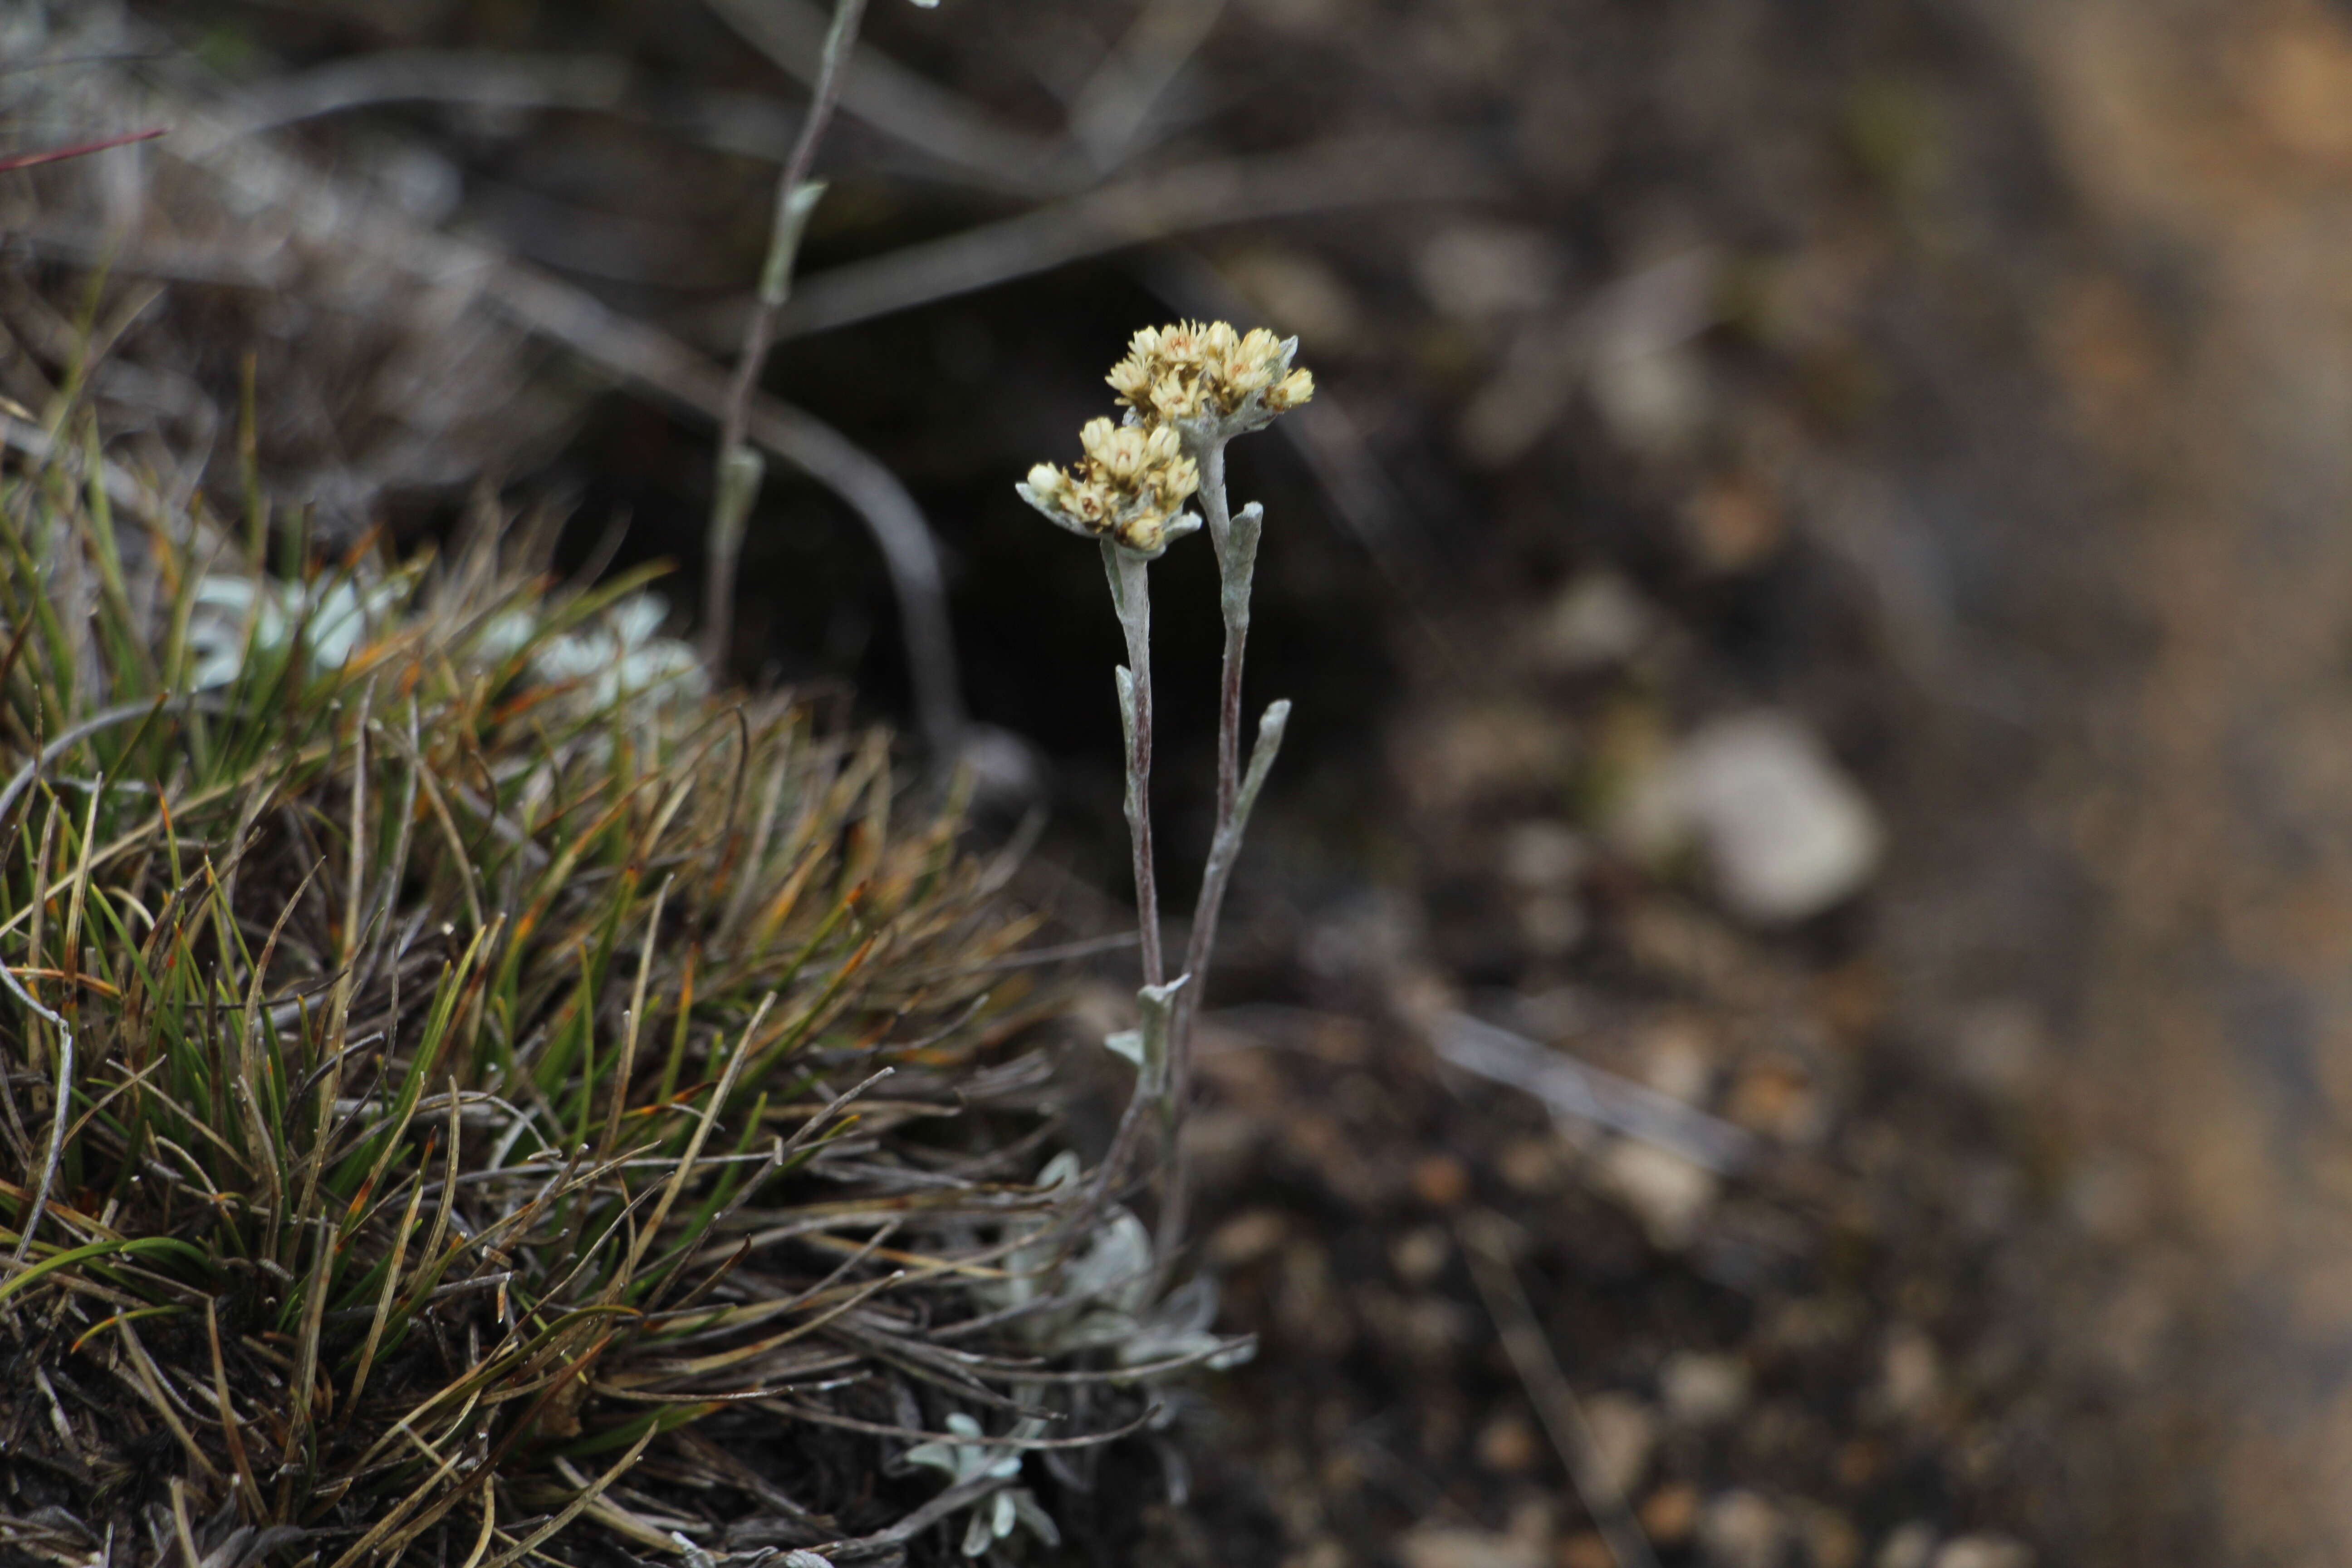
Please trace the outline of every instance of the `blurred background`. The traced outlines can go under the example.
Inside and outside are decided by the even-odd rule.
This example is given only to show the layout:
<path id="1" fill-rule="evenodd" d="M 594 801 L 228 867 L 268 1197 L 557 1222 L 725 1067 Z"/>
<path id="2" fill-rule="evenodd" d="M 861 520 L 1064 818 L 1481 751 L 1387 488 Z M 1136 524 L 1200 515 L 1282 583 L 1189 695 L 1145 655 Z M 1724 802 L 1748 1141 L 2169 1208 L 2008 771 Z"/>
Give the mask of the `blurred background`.
<path id="1" fill-rule="evenodd" d="M 983 838 L 1043 828 L 1016 890 L 1075 941 L 1127 927 L 1111 620 L 1095 552 L 1042 524 L 1011 491 L 1033 461 L 1067 461 L 1134 327 L 1191 315 L 1297 333 L 1316 403 L 1234 452 L 1235 497 L 1265 503 L 1251 700 L 1293 698 L 1297 716 L 1238 882 L 1210 1025 L 1198 1256 L 1261 1352 L 1189 1414 L 1190 1474 L 1118 1470 L 1073 1549 L 1094 1563 L 1604 1568 L 1593 1509 L 1621 1492 L 1662 1562 L 1737 1568 L 2343 1563 L 2352 1544 L 2352 6 L 2315 0 L 874 0 L 767 386 L 801 420 L 752 516 L 732 658 L 745 679 L 823 687 L 974 766 Z M 161 142 L 0 185 L 0 391 L 38 407 L 88 323 L 108 350 L 91 383 L 123 452 L 182 490 L 237 493 L 236 405 L 251 379 L 260 470 L 329 537 L 428 541 L 482 504 L 561 521 L 567 571 L 670 560 L 677 630 L 696 602 L 714 442 L 708 376 L 731 363 L 824 24 L 814 0 L 184 0 L 149 4 L 0 6 L 10 147 L 169 124 Z M 1216 630 L 1205 548 L 1161 567 L 1161 840 L 1185 889 L 1205 847 Z M 872 528 L 919 511 L 941 574 L 952 671 L 910 663 L 907 600 Z M 1465 1247 L 1511 1263 L 1569 1393 L 1528 1379 Z M 1074 973 L 1080 1017 L 1115 1019 L 1125 973 L 1116 953 Z M 1544 1425 L 1571 1405 L 1593 1451 L 1572 1482 Z"/>

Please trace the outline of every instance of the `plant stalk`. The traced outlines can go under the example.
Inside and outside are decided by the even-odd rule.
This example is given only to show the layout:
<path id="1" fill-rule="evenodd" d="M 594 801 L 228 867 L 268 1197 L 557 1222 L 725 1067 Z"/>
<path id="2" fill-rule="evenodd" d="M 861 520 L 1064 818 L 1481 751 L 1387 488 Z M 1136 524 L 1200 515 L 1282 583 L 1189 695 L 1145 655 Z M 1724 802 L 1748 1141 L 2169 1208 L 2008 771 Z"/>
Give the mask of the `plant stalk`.
<path id="1" fill-rule="evenodd" d="M 703 658 L 714 685 L 722 681 L 731 641 L 735 580 L 746 522 L 762 476 L 761 461 L 745 440 L 751 403 L 773 341 L 778 315 L 787 300 L 799 241 L 824 186 L 808 181 L 816 149 L 836 104 L 866 0 L 836 0 L 808 110 L 778 183 L 775 216 L 754 310 L 746 327 L 744 345 L 726 402 L 718 451 L 714 508 L 709 529 L 705 583 Z"/>
<path id="2" fill-rule="evenodd" d="M 1253 502 L 1234 516 L 1227 500 L 1223 437 L 1202 443 L 1198 455 L 1202 476 L 1200 500 L 1219 566 L 1221 611 L 1224 633 L 1220 701 L 1215 824 L 1185 953 L 1186 988 L 1176 996 L 1170 1034 L 1169 1077 L 1163 1119 L 1169 1130 L 1156 1251 L 1162 1286 L 1186 1225 L 1189 1204 L 1188 1171 L 1177 1133 L 1192 1089 L 1192 1033 L 1213 957 L 1222 909 L 1252 808 L 1279 747 L 1288 711 L 1286 701 L 1269 707 L 1244 773 L 1240 747 L 1244 677 L 1255 565 L 1262 528 L 1262 509 Z"/>
<path id="3" fill-rule="evenodd" d="M 1129 827 L 1143 976 L 1147 986 L 1165 984 L 1150 802 L 1150 784 L 1152 752 L 1152 681 L 1150 659 L 1150 613 L 1147 559 L 1106 540 L 1101 543 L 1113 601 L 1127 643 L 1129 663 L 1118 672 L 1118 694 L 1128 751 L 1125 812 Z"/>

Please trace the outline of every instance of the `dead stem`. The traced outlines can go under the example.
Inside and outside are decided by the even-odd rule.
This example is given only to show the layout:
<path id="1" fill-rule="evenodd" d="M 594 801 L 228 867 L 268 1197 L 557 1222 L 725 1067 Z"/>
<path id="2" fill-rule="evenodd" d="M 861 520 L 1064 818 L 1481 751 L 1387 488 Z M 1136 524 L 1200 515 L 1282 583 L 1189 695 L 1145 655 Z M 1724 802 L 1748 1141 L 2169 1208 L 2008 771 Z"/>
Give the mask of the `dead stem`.
<path id="1" fill-rule="evenodd" d="M 837 0 L 810 103 L 796 142 L 779 179 L 773 226 L 756 303 L 746 330 L 744 346 L 724 409 L 719 447 L 719 473 L 705 586 L 704 661 L 715 682 L 722 678 L 730 644 L 734 583 L 745 518 L 759 486 L 756 472 L 746 473 L 746 434 L 751 401 L 774 337 L 777 315 L 787 297 L 800 236 L 822 187 L 808 181 L 817 146 L 839 95 L 842 79 L 866 0 Z"/>

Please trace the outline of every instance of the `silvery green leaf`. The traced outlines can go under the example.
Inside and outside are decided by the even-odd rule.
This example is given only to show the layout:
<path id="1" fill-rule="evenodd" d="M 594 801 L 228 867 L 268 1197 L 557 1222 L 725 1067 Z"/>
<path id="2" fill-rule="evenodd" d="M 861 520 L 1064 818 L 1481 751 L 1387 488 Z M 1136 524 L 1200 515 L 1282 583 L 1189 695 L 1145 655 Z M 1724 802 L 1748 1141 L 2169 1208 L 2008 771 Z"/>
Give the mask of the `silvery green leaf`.
<path id="1" fill-rule="evenodd" d="M 1220 1372 L 1230 1370 L 1244 1364 L 1254 1359 L 1257 1346 L 1255 1339 L 1249 1337 L 1240 1337 L 1229 1342 L 1225 1349 L 1207 1359 L 1203 1364 L 1208 1370 Z"/>
<path id="2" fill-rule="evenodd" d="M 1051 1159 L 1037 1175 L 1034 1184 L 1042 1190 L 1053 1191 L 1076 1182 L 1082 1172 L 1081 1160 L 1076 1151 L 1065 1151 Z"/>
<path id="3" fill-rule="evenodd" d="M 968 1557 L 977 1557 L 987 1552 L 992 1544 L 994 1538 L 990 1521 L 982 1510 L 976 1509 L 971 1515 L 961 1544 L 961 1552 Z"/>
<path id="4" fill-rule="evenodd" d="M 786 1552 L 780 1561 L 777 1568 L 835 1568 L 831 1561 L 820 1553 L 804 1549 L 797 1549 Z"/>
<path id="5" fill-rule="evenodd" d="M 1138 1333 L 1140 1325 L 1130 1313 L 1114 1309 L 1098 1308 L 1088 1312 L 1055 1341 L 1055 1348 L 1066 1352 L 1123 1346 Z"/>
<path id="6" fill-rule="evenodd" d="M 904 1458 L 908 1464 L 936 1468 L 958 1479 L 961 1479 L 956 1448 L 944 1442 L 933 1440 L 920 1444 L 906 1452 Z"/>
<path id="7" fill-rule="evenodd" d="M 1139 1069 L 1144 1066 L 1145 1049 L 1143 1036 L 1138 1030 L 1121 1030 L 1105 1037 L 1104 1044 L 1108 1048 L 1129 1060 Z"/>
<path id="8" fill-rule="evenodd" d="M 1070 1264 L 1065 1278 L 1066 1293 L 1087 1301 L 1099 1300 L 1131 1312 L 1141 1305 L 1139 1295 L 1149 1289 L 1153 1250 L 1147 1227 L 1130 1211 L 1115 1210 L 1100 1231 Z"/>
<path id="9" fill-rule="evenodd" d="M 1016 1518 L 1049 1547 L 1060 1545 L 1061 1538 L 1057 1525 L 1026 1488 L 1013 1489 L 1003 1495 L 1006 1497 Z"/>
<path id="10" fill-rule="evenodd" d="M 1188 1332 L 1206 1329 L 1214 1320 L 1219 1294 L 1214 1279 L 1207 1275 L 1199 1275 L 1171 1292 L 1152 1312 L 1153 1324 L 1179 1332 Z"/>
<path id="11" fill-rule="evenodd" d="M 629 595 L 613 605 L 606 615 L 624 648 L 633 648 L 644 643 L 656 633 L 667 614 L 667 603 L 658 595 L 647 592 Z"/>
<path id="12" fill-rule="evenodd" d="M 485 624 L 476 637 L 474 650 L 477 657 L 488 663 L 500 663 L 522 648 L 530 639 L 536 628 L 532 616 L 520 609 L 509 609 L 500 612 Z"/>

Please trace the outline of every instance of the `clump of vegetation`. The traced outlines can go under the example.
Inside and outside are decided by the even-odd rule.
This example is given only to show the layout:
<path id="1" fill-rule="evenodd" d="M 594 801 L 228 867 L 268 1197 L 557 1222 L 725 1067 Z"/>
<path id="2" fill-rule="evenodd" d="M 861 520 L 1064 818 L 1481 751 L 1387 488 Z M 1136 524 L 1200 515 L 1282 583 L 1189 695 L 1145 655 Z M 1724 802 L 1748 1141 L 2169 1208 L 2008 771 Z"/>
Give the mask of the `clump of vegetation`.
<path id="1" fill-rule="evenodd" d="M 635 577 L 574 590 L 482 542 L 395 570 L 366 557 L 258 570 L 259 519 L 236 540 L 200 516 L 169 516 L 91 440 L 27 439 L 0 485 L 0 1558 L 57 1563 L 452 1564 L 765 1557 L 797 1548 L 844 1560 L 1023 1551 L 1052 1533 L 1021 1477 L 1146 1420 L 1149 1381 L 1233 1347 L 1160 1322 L 1135 1292 L 1131 1218 L 1078 1200 L 1066 1165 L 1033 1184 L 1051 1148 L 1013 950 L 1031 929 L 960 844 L 954 809 L 911 807 L 882 735 L 840 729 L 790 696 L 715 696 Z"/>

